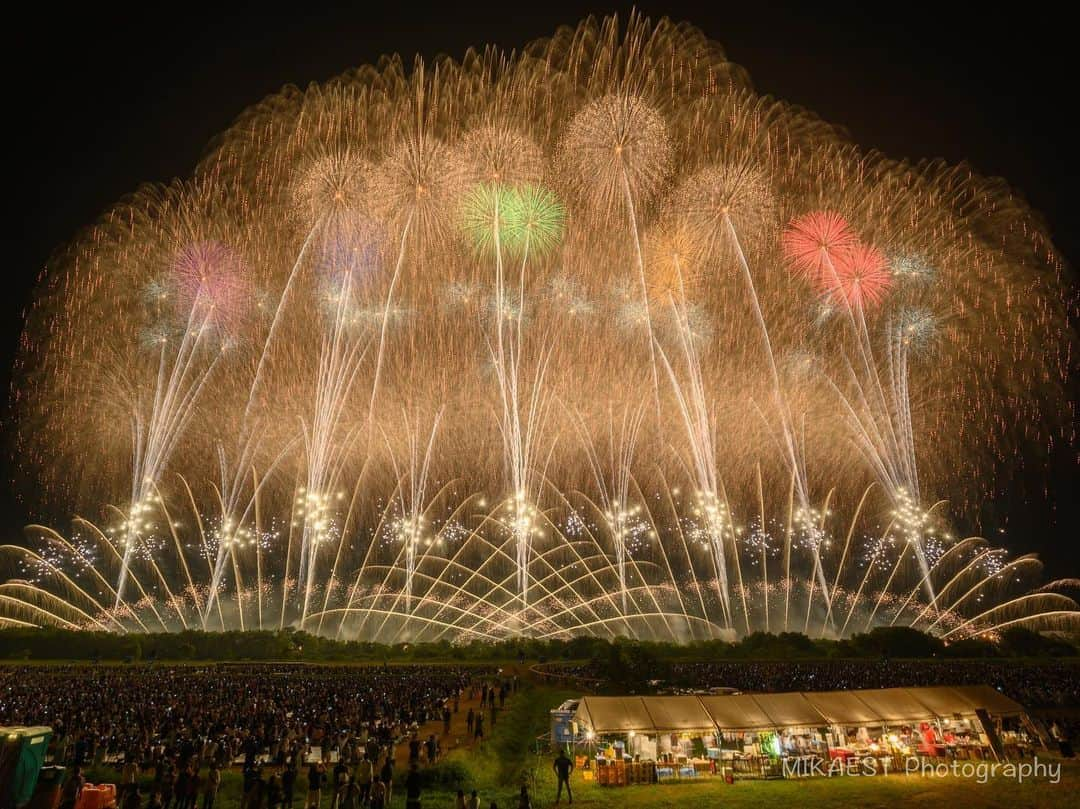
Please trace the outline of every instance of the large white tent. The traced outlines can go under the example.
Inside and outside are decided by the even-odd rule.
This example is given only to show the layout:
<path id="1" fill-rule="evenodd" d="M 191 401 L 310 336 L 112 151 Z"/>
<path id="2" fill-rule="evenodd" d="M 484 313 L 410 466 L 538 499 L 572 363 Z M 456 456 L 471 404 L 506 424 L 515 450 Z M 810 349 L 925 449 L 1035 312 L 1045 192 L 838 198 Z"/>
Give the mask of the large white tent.
<path id="1" fill-rule="evenodd" d="M 974 716 L 978 709 L 998 718 L 1025 714 L 1023 706 L 988 685 L 815 692 L 798 692 L 720 696 L 582 697 L 574 717 L 579 725 L 595 734 L 656 733 L 718 730 L 741 731 L 805 727 L 893 725 L 918 721 Z"/>

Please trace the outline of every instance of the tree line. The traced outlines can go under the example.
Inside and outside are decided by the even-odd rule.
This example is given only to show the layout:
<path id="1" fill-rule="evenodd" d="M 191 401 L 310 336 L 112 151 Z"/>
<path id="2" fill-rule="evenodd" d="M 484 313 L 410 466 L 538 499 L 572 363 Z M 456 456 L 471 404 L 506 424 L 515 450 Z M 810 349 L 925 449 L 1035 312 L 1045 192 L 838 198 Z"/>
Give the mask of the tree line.
<path id="1" fill-rule="evenodd" d="M 447 642 L 386 645 L 352 640 L 338 640 L 292 630 L 122 634 L 43 628 L 15 628 L 0 630 L 0 659 L 19 661 L 36 660 L 108 661 L 199 661 L 388 662 L 539 660 L 611 661 L 658 660 L 676 661 L 735 660 L 934 658 L 968 659 L 1069 657 L 1077 655 L 1077 647 L 1068 641 L 1018 628 L 1006 630 L 996 640 L 968 639 L 946 644 L 940 638 L 905 627 L 882 627 L 841 640 L 812 638 L 800 633 L 753 633 L 732 642 L 717 640 L 682 644 L 582 637 L 566 640 L 513 639 L 497 643 L 481 642 L 459 645 Z"/>

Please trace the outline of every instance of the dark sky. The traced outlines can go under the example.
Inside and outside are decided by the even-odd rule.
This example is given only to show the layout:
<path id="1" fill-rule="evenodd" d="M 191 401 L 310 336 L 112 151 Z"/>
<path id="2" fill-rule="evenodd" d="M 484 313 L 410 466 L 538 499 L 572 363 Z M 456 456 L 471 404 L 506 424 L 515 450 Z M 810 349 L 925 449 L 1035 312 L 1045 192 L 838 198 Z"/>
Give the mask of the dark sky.
<path id="1" fill-rule="evenodd" d="M 294 2 L 277 10 L 270 4 L 226 10 L 185 2 L 125 9 L 115 4 L 90 4 L 72 11 L 44 2 L 20 7 L 28 17 L 7 29 L 4 47 L 4 128 L 9 144 L 3 178 L 11 208 L 2 273 L 7 285 L 0 304 L 0 384 L 7 390 L 11 360 L 34 279 L 50 255 L 138 183 L 188 176 L 209 140 L 247 107 L 286 84 L 323 80 L 389 52 L 460 55 L 470 46 L 492 42 L 511 49 L 589 14 L 629 9 L 626 5 L 542 2 L 475 5 L 452 1 L 429 8 L 414 2 L 340 4 Z M 758 89 L 812 109 L 827 120 L 845 125 L 857 142 L 896 157 L 968 160 L 983 174 L 1003 176 L 1044 214 L 1056 244 L 1073 265 L 1080 259 L 1080 237 L 1075 228 L 1077 175 L 1075 32 L 1041 4 L 1009 7 L 1013 15 L 1000 14 L 991 4 L 847 3 L 735 3 L 718 0 L 699 4 L 645 1 L 637 5 L 650 16 L 690 20 L 724 46 L 731 59 L 747 67 Z M 1056 515 L 1043 504 L 1013 503 L 1009 546 L 1042 553 L 1054 575 L 1080 575 L 1080 508 L 1073 502 L 1078 480 L 1075 455 L 1065 450 L 1047 484 Z M 0 484 L 0 542 L 15 537 L 25 518 L 6 485 Z"/>

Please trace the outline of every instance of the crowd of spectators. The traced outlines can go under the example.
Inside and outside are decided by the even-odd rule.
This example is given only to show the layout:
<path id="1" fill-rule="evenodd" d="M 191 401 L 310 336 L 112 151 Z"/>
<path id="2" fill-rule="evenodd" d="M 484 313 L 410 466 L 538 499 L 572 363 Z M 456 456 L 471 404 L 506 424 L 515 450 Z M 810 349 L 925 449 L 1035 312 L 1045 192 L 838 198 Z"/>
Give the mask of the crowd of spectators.
<path id="1" fill-rule="evenodd" d="M 650 676 L 654 687 L 694 690 L 715 687 L 727 687 L 746 692 L 771 692 L 837 690 L 873 688 L 988 684 L 1032 709 L 1080 708 L 1080 664 L 1057 660 L 1048 662 L 916 660 L 900 660 L 871 660 L 697 661 L 659 662 Z M 601 685 L 610 677 L 609 666 L 599 661 L 540 664 L 533 669 L 538 676 L 569 685 L 574 682 Z"/>
<path id="2" fill-rule="evenodd" d="M 41 666 L 0 668 L 0 725 L 46 725 L 54 729 L 48 758 L 71 768 L 76 785 L 87 768 L 109 765 L 120 772 L 120 790 L 131 799 L 120 809 L 139 809 L 138 785 L 150 781 L 148 809 L 212 809 L 223 772 L 235 767 L 243 772 L 244 809 L 289 809 L 321 806 L 324 789 L 333 809 L 386 804 L 393 788 L 397 745 L 408 745 L 410 765 L 419 765 L 420 750 L 429 764 L 437 758 L 440 739 L 433 733 L 417 734 L 426 723 L 440 722 L 447 731 L 464 695 L 490 693 L 493 712 L 496 690 L 505 702 L 506 683 L 493 684 L 497 674 L 491 669 L 448 666 L 367 666 L 259 665 L 153 666 Z"/>
<path id="3" fill-rule="evenodd" d="M 1061 662 L 1019 663 L 1008 661 L 852 660 L 848 661 L 704 662 L 675 663 L 671 666 L 670 683 L 683 687 L 726 686 L 749 692 L 809 691 L 944 685 L 988 684 L 1030 708 L 1055 707 L 1080 707 L 1080 666 Z"/>

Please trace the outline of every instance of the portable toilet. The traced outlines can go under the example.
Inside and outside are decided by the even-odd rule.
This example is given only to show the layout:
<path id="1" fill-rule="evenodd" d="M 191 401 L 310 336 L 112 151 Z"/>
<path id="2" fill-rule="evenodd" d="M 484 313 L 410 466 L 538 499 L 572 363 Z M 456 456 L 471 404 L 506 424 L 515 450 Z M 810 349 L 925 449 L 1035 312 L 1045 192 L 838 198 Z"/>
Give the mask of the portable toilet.
<path id="1" fill-rule="evenodd" d="M 0 728 L 0 808 L 20 807 L 29 802 L 33 794 L 45 757 L 52 732 L 51 728 L 42 726 L 34 727 L 13 726 Z"/>
<path id="2" fill-rule="evenodd" d="M 550 711 L 551 733 L 551 746 L 555 749 L 564 748 L 571 745 L 575 742 L 576 731 L 573 718 L 577 708 L 578 700 L 567 700 L 557 708 Z"/>

